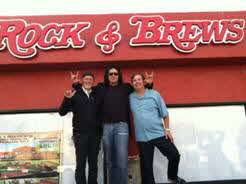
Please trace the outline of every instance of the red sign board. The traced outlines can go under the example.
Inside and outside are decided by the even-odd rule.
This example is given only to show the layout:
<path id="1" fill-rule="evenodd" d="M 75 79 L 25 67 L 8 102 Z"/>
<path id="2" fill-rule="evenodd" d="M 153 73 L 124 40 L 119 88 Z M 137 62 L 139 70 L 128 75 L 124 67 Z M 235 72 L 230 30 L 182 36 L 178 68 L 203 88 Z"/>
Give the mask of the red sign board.
<path id="1" fill-rule="evenodd" d="M 0 54 L 1 64 L 17 63 L 22 63 L 23 59 L 40 62 L 56 62 L 78 62 L 87 61 L 114 60 L 165 59 L 174 59 L 181 56 L 188 58 L 192 58 L 197 57 L 196 52 L 202 57 L 210 52 L 215 57 L 224 57 L 221 53 L 222 45 L 226 51 L 232 45 L 240 45 L 235 48 L 238 48 L 246 45 L 244 38 L 245 30 L 245 20 L 246 12 L 238 12 L 234 13 L 198 13 L 135 15 L 105 15 L 103 18 L 102 15 L 84 16 L 85 15 L 69 16 L 25 17 L 0 17 Z M 241 54 L 245 55 L 245 49 L 244 53 L 236 52 L 235 58 Z M 211 48 L 219 50 L 218 52 L 210 51 Z M 151 53 L 156 55 L 150 57 Z"/>

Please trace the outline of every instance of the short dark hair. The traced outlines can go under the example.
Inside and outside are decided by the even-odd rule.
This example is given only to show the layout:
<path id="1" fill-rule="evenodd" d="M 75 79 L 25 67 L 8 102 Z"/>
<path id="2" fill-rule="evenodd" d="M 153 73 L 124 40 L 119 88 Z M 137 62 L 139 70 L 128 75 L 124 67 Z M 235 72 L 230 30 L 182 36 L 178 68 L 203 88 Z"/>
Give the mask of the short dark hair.
<path id="1" fill-rule="evenodd" d="M 83 78 L 86 76 L 91 76 L 94 80 L 95 78 L 95 77 L 93 73 L 88 71 L 86 73 L 85 71 L 82 75 L 82 79 Z"/>
<path id="2" fill-rule="evenodd" d="M 145 78 L 144 74 L 139 72 L 136 72 L 132 74 L 131 77 L 131 82 L 133 82 L 134 77 L 138 75 L 140 75 L 142 78 L 144 82 Z"/>

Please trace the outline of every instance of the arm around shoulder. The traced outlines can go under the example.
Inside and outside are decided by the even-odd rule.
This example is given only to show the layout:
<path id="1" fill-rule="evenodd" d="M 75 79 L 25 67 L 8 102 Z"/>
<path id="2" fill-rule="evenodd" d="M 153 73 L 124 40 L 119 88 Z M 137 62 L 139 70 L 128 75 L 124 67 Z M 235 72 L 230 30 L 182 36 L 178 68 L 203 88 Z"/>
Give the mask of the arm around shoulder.
<path id="1" fill-rule="evenodd" d="M 82 85 L 78 82 L 74 82 L 76 83 L 72 83 L 72 88 L 76 90 L 80 89 Z"/>
<path id="2" fill-rule="evenodd" d="M 147 83 L 145 84 L 145 88 L 149 89 L 153 89 L 154 83 L 153 82 L 151 83 Z"/>
<path id="3" fill-rule="evenodd" d="M 68 112 L 72 111 L 72 100 L 71 98 L 73 97 L 67 98 L 69 97 L 64 96 L 63 100 L 59 108 L 59 111 L 58 111 L 60 115 L 61 116 L 65 116 Z"/>

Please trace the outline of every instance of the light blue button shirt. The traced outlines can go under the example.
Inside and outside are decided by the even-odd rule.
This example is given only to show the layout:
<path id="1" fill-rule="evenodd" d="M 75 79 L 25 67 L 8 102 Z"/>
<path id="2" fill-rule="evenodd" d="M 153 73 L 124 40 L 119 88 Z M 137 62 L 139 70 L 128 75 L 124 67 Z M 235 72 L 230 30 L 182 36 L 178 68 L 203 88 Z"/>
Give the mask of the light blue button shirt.
<path id="1" fill-rule="evenodd" d="M 168 114 L 167 108 L 163 99 L 157 91 L 153 90 L 145 89 L 145 93 L 144 96 L 138 96 L 134 91 L 130 96 L 130 104 L 131 110 L 133 114 L 135 128 L 136 140 L 139 141 L 145 142 L 156 138 L 164 136 L 164 133 L 163 118 L 169 115 Z"/>

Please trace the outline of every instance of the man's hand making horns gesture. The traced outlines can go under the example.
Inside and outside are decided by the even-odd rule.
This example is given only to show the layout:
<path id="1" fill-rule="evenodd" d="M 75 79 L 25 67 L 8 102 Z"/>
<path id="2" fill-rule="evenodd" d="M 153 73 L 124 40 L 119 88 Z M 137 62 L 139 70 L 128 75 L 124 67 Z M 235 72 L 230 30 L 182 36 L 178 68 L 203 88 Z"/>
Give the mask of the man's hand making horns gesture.
<path id="1" fill-rule="evenodd" d="M 70 77 L 73 83 L 81 82 L 80 81 L 80 75 L 79 77 L 80 73 L 78 71 L 76 72 L 70 72 Z M 64 92 L 64 96 L 68 98 L 72 98 L 76 92 L 75 90 L 67 90 Z"/>
<path id="2" fill-rule="evenodd" d="M 145 82 L 149 84 L 153 83 L 154 72 L 153 71 L 149 74 L 148 72 L 145 72 Z"/>

